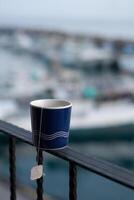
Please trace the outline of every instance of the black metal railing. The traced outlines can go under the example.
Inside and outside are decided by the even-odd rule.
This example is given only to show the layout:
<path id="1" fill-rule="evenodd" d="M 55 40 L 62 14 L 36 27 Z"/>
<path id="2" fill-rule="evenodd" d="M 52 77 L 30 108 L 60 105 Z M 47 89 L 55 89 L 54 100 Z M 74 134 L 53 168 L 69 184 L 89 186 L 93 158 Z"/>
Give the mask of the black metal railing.
<path id="1" fill-rule="evenodd" d="M 71 148 L 70 147 L 66 147 L 65 149 L 53 151 L 46 151 L 49 153 L 53 155 L 61 158 L 69 162 L 69 200 L 76 200 L 77 198 L 77 166 L 81 166 L 80 167 L 95 173 L 101 176 L 134 190 L 134 173 L 124 168 L 110 163 L 101 159 L 97 159 L 96 157 L 88 156 L 79 153 L 75 151 Z M 16 164 L 15 153 L 15 142 L 16 138 L 21 140 L 22 141 L 31 145 L 33 145 L 31 132 L 28 131 L 8 123 L 3 121 L 0 121 L 0 132 L 1 132 L 9 136 L 9 159 L 10 181 L 10 200 L 16 200 L 16 169 L 15 162 Z M 43 200 L 43 177 L 39 179 L 37 181 L 37 200 Z M 38 155 L 37 153 L 36 159 L 37 159 L 39 164 L 43 164 L 43 151 L 40 151 Z"/>

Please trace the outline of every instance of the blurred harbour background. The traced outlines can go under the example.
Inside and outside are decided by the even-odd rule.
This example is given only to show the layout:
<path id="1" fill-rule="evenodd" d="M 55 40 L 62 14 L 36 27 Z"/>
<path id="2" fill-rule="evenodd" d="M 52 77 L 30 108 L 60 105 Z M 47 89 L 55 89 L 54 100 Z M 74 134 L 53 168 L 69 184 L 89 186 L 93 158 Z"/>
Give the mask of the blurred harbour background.
<path id="1" fill-rule="evenodd" d="M 12 3 L 2 0 L 0 3 L 0 119 L 7 121 L 29 130 L 31 129 L 30 125 L 29 102 L 34 99 L 45 98 L 54 98 L 67 99 L 71 101 L 73 105 L 70 138 L 70 145 L 74 148 L 83 153 L 100 157 L 125 167 L 130 170 L 134 170 L 134 25 L 134 15 L 133 11 L 134 3 L 132 0 L 117 1 L 105 0 L 91 2 L 86 0 L 80 1 L 42 1 L 35 2 L 31 1 L 20 1 L 12 0 Z M 117 185 L 91 174 L 87 175 L 85 171 L 79 169 L 78 184 L 78 199 L 90 199 L 95 200 L 99 199 L 120 200 L 130 200 L 134 199 L 134 192 Z M 67 199 L 68 189 L 67 187 L 68 179 L 66 172 L 67 167 L 65 163 L 47 154 L 46 155 L 45 169 L 46 175 L 44 189 L 49 194 L 59 196 L 64 199 Z M 17 175 L 18 187 L 21 193 L 25 193 L 25 198 L 31 198 L 26 194 L 30 184 L 34 189 L 35 185 L 29 180 L 30 174 L 30 169 L 35 162 L 34 157 L 35 152 L 34 148 L 19 143 L 17 146 Z M 0 174 L 3 179 L 2 184 L 6 184 L 7 167 L 7 140 L 2 134 L 0 137 L 0 155 Z M 22 190 L 22 185 L 27 186 Z M 96 194 L 96 186 L 98 190 Z"/>

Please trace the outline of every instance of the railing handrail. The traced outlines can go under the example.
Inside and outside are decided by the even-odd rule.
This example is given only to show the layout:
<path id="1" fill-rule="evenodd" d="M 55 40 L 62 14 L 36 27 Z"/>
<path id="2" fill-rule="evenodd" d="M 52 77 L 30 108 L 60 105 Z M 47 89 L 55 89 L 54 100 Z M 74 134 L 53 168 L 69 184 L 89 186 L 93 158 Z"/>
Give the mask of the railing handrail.
<path id="1" fill-rule="evenodd" d="M 125 186 L 131 189 L 134 189 L 134 173 L 124 168 L 106 161 L 102 159 L 99 159 L 93 156 L 85 155 L 78 152 L 69 147 L 64 148 L 66 149 L 58 150 L 46 150 L 46 152 L 61 158 L 65 160 L 70 161 L 81 167 L 86 169 L 99 175 L 113 181 Z M 0 132 L 4 133 L 8 135 L 19 139 L 28 144 L 33 145 L 32 138 L 32 134 L 31 132 L 24 129 L 16 126 L 12 124 L 0 120 Z"/>

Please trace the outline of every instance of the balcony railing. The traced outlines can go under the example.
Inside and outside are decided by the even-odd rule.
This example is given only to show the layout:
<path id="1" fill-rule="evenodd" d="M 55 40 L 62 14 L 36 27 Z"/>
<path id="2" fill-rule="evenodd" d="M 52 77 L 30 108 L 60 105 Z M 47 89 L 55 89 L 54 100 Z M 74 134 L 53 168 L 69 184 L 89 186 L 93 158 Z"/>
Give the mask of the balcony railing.
<path id="1" fill-rule="evenodd" d="M 111 163 L 91 156 L 87 156 L 79 153 L 75 151 L 72 148 L 68 147 L 62 150 L 50 151 L 46 151 L 49 153 L 53 155 L 61 158 L 69 162 L 69 200 L 76 200 L 77 198 L 77 166 L 79 166 L 94 173 L 120 184 L 131 189 L 134 189 L 134 173 L 122 167 L 112 164 Z M 8 123 L 3 121 L 0 121 L 0 132 L 5 134 L 10 137 L 9 138 L 9 160 L 10 182 L 10 200 L 16 200 L 16 156 L 15 158 L 16 150 L 16 138 L 20 140 L 25 143 L 28 143 L 29 145 L 33 145 L 31 132 L 28 131 Z M 43 177 L 39 179 L 37 181 L 37 200 L 43 200 Z M 43 163 L 43 151 L 41 150 L 38 155 L 38 159 L 36 154 L 36 157 L 40 165 L 41 164 Z"/>

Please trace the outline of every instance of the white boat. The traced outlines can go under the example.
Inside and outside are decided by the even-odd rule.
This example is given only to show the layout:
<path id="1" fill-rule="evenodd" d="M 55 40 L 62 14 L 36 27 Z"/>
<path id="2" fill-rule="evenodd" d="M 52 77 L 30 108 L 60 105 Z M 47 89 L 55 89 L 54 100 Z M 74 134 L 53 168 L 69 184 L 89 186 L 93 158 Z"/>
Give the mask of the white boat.
<path id="1" fill-rule="evenodd" d="M 20 98 L 31 97 L 44 91 L 45 88 L 44 81 L 48 76 L 47 70 L 45 64 L 43 65 L 32 58 L 32 57 L 24 55 L 18 56 L 15 54 L 11 52 L 0 49 L 0 64 L 1 68 L 0 79 L 0 96 L 3 98 Z"/>
<path id="2" fill-rule="evenodd" d="M 3 120 L 7 119 L 7 118 L 12 116 L 16 114 L 18 111 L 18 107 L 15 101 L 14 100 L 10 100 L 5 99 L 1 100 L 0 101 L 0 119 L 4 119 Z"/>
<path id="3" fill-rule="evenodd" d="M 131 74 L 134 74 L 134 54 L 124 54 L 126 55 L 121 55 L 119 58 L 119 63 L 121 67 L 122 71 L 127 72 Z"/>
<path id="4" fill-rule="evenodd" d="M 134 132 L 134 104 L 129 102 L 130 101 L 119 101 L 106 103 L 98 105 L 97 105 L 90 101 L 81 100 L 77 101 L 76 100 L 71 102 L 73 106 L 72 109 L 71 130 L 71 136 L 74 141 L 80 140 L 81 137 L 83 140 L 87 138 L 89 139 L 93 137 L 101 137 L 101 135 L 104 135 L 103 139 L 106 137 L 110 137 L 108 138 L 115 137 L 126 135 L 132 134 L 132 129 Z M 8 121 L 26 129 L 31 130 L 30 115 L 28 111 L 26 115 L 8 118 Z M 130 125 L 130 132 L 124 132 L 126 131 L 125 126 L 129 127 Z"/>

